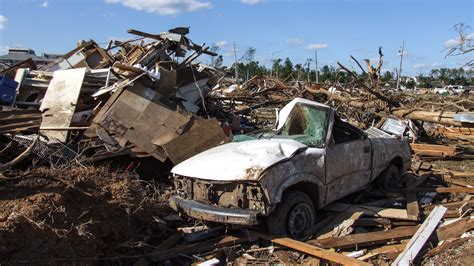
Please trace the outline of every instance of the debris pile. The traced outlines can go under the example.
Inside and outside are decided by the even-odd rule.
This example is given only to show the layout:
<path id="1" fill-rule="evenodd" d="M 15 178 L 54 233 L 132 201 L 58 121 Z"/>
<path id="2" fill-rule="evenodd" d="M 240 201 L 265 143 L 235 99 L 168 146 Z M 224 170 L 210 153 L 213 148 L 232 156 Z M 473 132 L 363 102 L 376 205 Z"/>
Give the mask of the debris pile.
<path id="1" fill-rule="evenodd" d="M 378 67 L 369 66 L 364 80 L 339 63 L 340 70 L 349 73 L 353 80 L 344 83 L 338 80 L 330 84 L 317 84 L 300 81 L 283 81 L 267 76 L 256 76 L 242 83 L 223 71 L 194 61 L 202 54 L 214 56 L 205 45 L 197 45 L 188 38 L 189 28 L 175 28 L 157 35 L 133 30 L 127 31 L 139 37 L 126 41 L 112 41 L 103 49 L 95 41 L 80 42 L 77 47 L 40 70 L 29 60 L 3 70 L 0 122 L 0 252 L 3 262 L 42 263 L 46 262 L 99 263 L 103 261 L 142 265 L 156 262 L 217 264 L 227 262 L 252 263 L 293 263 L 384 264 L 390 262 L 399 264 L 443 262 L 441 254 L 462 244 L 470 253 L 464 255 L 472 259 L 472 233 L 474 222 L 471 218 L 473 186 L 474 101 L 471 95 L 438 95 L 430 91 L 407 92 L 384 88 L 380 83 L 381 53 Z M 398 187 L 382 190 L 372 186 L 318 210 L 317 222 L 300 240 L 268 235 L 262 227 L 246 228 L 202 223 L 176 214 L 169 208 L 166 197 L 174 191 L 166 178 L 171 167 L 202 151 L 232 140 L 232 136 L 276 127 L 277 110 L 297 96 L 330 105 L 349 123 L 364 129 L 374 126 L 410 140 L 414 163 Z"/>
<path id="2" fill-rule="evenodd" d="M 123 42 L 111 43 L 104 49 L 91 40 L 80 44 L 74 49 L 55 61 L 39 70 L 24 68 L 22 63 L 3 72 L 13 77 L 17 85 L 16 89 L 3 96 L 9 99 L 1 112 L 1 133 L 28 133 L 40 134 L 39 142 L 44 143 L 53 154 L 58 155 L 53 149 L 62 149 L 65 144 L 74 154 L 67 161 L 74 159 L 79 162 L 109 159 L 125 154 L 136 157 L 151 156 L 163 162 L 168 160 L 175 164 L 197 153 L 226 141 L 227 138 L 221 129 L 217 120 L 208 118 L 205 113 L 204 97 L 210 89 L 215 86 L 223 72 L 207 66 L 192 62 L 201 54 L 214 54 L 208 51 L 208 47 L 196 45 L 185 35 L 189 33 L 189 28 L 176 28 L 166 32 L 154 35 L 134 30 L 128 32 L 142 37 Z M 42 150 L 37 147 L 33 152 L 43 154 Z M 36 137 L 30 135 L 30 144 Z M 153 41 L 144 42 L 145 36 Z"/>

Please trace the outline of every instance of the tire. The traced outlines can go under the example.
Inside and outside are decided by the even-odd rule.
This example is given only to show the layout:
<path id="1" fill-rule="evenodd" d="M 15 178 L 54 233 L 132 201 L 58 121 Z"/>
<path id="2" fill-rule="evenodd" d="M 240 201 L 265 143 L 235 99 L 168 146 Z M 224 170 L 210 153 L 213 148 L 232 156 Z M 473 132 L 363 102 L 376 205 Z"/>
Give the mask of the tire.
<path id="1" fill-rule="evenodd" d="M 316 215 L 313 203 L 309 196 L 305 193 L 298 191 L 289 191 L 283 195 L 282 201 L 277 206 L 267 219 L 267 226 L 269 233 L 276 235 L 287 235 L 295 239 L 302 240 L 304 237 L 304 232 L 315 223 Z"/>
<path id="2" fill-rule="evenodd" d="M 390 164 L 382 173 L 378 178 L 376 183 L 378 187 L 385 189 L 396 188 L 400 182 L 400 172 L 398 168 L 394 164 Z"/>

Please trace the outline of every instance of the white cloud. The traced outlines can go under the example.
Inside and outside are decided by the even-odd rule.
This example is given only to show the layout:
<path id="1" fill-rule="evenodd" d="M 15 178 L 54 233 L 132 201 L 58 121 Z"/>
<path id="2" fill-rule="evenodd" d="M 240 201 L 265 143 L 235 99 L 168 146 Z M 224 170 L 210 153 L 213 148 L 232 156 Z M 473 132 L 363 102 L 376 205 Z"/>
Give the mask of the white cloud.
<path id="1" fill-rule="evenodd" d="M 6 25 L 8 20 L 5 16 L 1 15 L 0 16 L 0 30 L 3 30 L 4 29 Z"/>
<path id="2" fill-rule="evenodd" d="M 184 12 L 191 12 L 196 11 L 202 9 L 208 9 L 213 7 L 212 3 L 208 1 L 196 0 L 105 0 L 105 2 L 110 3 L 120 3 L 124 6 L 134 9 L 147 12 L 154 13 L 161 15 L 175 15 Z"/>
<path id="3" fill-rule="evenodd" d="M 287 40 L 286 39 L 286 43 L 289 45 L 294 46 L 299 46 L 303 44 L 305 42 L 301 39 L 297 38 L 291 38 Z"/>
<path id="4" fill-rule="evenodd" d="M 258 4 L 264 1 L 260 0 L 241 0 L 240 2 L 244 4 L 253 5 Z"/>
<path id="5" fill-rule="evenodd" d="M 440 63 L 435 62 L 435 63 L 428 64 L 424 63 L 416 64 L 412 67 L 414 68 L 417 69 L 433 69 L 443 67 L 444 65 Z"/>
<path id="6" fill-rule="evenodd" d="M 461 44 L 461 42 L 460 38 L 455 38 L 457 39 L 450 39 L 444 42 L 444 47 L 447 48 L 451 48 L 453 47 Z M 474 32 L 472 33 L 470 33 L 465 36 L 465 40 L 468 41 L 474 40 Z"/>
<path id="7" fill-rule="evenodd" d="M 446 48 L 450 48 L 452 47 L 460 44 L 460 40 L 458 39 L 450 39 L 446 41 L 445 40 L 444 47 Z"/>
<path id="8" fill-rule="evenodd" d="M 328 44 L 322 43 L 314 43 L 316 44 L 311 44 L 306 47 L 311 50 L 316 50 L 323 49 L 328 47 Z"/>
<path id="9" fill-rule="evenodd" d="M 48 1 L 46 1 L 42 3 L 41 6 L 45 8 L 48 7 Z"/>
<path id="10" fill-rule="evenodd" d="M 221 48 L 227 44 L 227 41 L 225 40 L 221 41 L 220 41 L 215 44 L 217 47 Z"/>
<path id="11" fill-rule="evenodd" d="M 430 67 L 426 64 L 422 63 L 423 64 L 415 64 L 413 67 L 413 68 L 418 69 L 426 69 Z"/>

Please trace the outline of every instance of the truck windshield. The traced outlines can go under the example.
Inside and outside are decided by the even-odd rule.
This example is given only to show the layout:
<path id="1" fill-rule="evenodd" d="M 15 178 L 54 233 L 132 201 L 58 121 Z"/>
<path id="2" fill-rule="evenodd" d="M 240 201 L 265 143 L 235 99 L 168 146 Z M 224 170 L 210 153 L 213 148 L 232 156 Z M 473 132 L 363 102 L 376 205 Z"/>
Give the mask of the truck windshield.
<path id="1" fill-rule="evenodd" d="M 325 108 L 321 108 L 297 103 L 291 111 L 282 128 L 278 131 L 268 131 L 245 135 L 239 135 L 234 137 L 234 142 L 255 139 L 268 139 L 272 138 L 277 139 L 291 139 L 312 147 L 323 147 L 326 139 L 328 115 L 328 110 Z"/>

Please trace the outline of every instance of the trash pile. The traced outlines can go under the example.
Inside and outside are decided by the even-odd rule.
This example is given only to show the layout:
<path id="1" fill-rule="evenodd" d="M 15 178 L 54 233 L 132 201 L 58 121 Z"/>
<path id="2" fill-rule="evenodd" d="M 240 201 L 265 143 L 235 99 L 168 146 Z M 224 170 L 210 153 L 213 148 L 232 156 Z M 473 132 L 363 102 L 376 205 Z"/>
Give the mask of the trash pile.
<path id="1" fill-rule="evenodd" d="M 405 92 L 383 87 L 380 83 L 380 67 L 361 68 L 367 78 L 361 78 L 339 63 L 340 69 L 354 78 L 345 84 L 337 80 L 326 85 L 299 81 L 284 81 L 267 76 L 256 76 L 244 82 L 235 79 L 225 71 L 195 61 L 201 54 L 214 55 L 207 46 L 194 44 L 188 37 L 189 28 L 177 28 L 158 34 L 129 30 L 136 38 L 125 41 L 111 41 L 104 49 L 93 41 L 83 42 L 54 62 L 38 70 L 30 59 L 4 70 L 0 115 L 0 248 L 1 262 L 46 263 L 123 263 L 141 265 L 159 263 L 212 265 L 227 262 L 250 263 L 291 263 L 384 264 L 437 263 L 444 253 L 459 245 L 472 245 L 474 222 L 471 218 L 474 170 L 474 100 L 472 95 L 441 96 L 428 91 Z M 348 122 L 363 129 L 374 127 L 410 138 L 414 164 L 397 188 L 386 190 L 369 187 L 318 210 L 317 223 L 305 233 L 306 237 L 300 240 L 268 235 L 262 227 L 247 228 L 202 223 L 176 214 L 167 205 L 167 196 L 174 192 L 167 178 L 171 167 L 207 149 L 231 141 L 233 136 L 276 127 L 278 110 L 297 96 L 330 105 Z M 462 258 L 473 257 L 472 249 L 467 248 Z"/>

